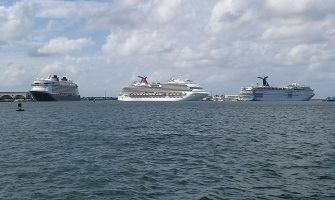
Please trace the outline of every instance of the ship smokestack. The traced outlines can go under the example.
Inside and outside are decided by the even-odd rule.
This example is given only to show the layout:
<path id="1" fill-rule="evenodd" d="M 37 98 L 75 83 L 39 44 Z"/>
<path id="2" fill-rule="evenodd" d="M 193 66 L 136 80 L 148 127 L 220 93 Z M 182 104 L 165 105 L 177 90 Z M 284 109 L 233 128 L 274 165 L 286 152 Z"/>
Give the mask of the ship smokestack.
<path id="1" fill-rule="evenodd" d="M 268 76 L 264 76 L 266 77 L 257 77 L 261 79 L 262 79 L 263 83 L 263 86 L 269 86 L 268 82 L 267 81 Z"/>

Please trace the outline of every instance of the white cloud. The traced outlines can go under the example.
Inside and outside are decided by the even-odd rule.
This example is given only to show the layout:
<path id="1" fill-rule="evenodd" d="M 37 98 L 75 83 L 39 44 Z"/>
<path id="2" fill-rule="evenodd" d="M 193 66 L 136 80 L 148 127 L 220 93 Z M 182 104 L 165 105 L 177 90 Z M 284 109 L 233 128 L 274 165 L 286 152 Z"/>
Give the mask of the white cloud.
<path id="1" fill-rule="evenodd" d="M 120 5 L 126 7 L 132 6 L 137 4 L 137 3 L 141 1 L 142 0 L 122 0 L 121 2 L 120 0 Z"/>
<path id="2" fill-rule="evenodd" d="M 335 4 L 331 1 L 327 0 L 323 1 L 315 0 L 302 0 L 296 1 L 282 0 L 284 1 L 266 0 L 265 10 L 261 15 L 261 19 L 264 23 L 263 24 L 264 31 L 261 38 L 265 40 L 273 41 L 288 40 L 292 42 L 301 42 L 310 43 L 323 41 L 334 37 L 334 16 L 328 13 L 335 11 Z"/>
<path id="3" fill-rule="evenodd" d="M 102 51 L 106 54 L 112 56 L 130 56 L 145 55 L 149 55 L 169 52 L 173 49 L 174 41 L 169 39 L 164 35 L 159 33 L 156 31 L 151 32 L 149 31 L 135 31 L 127 35 L 127 33 L 121 32 L 117 34 L 113 34 L 113 33 L 108 36 L 106 44 L 102 47 Z"/>
<path id="4" fill-rule="evenodd" d="M 118 2 L 107 4 L 89 15 L 84 16 L 84 18 L 87 18 L 85 25 L 87 30 L 93 31 L 98 30 L 106 30 L 122 28 L 131 28 L 141 26 L 146 23 L 146 18 L 145 14 L 146 10 L 144 4 L 145 0 L 138 5 L 137 1 L 121 1 Z"/>
<path id="5" fill-rule="evenodd" d="M 83 38 L 72 40 L 70 40 L 65 37 L 61 37 L 50 40 L 48 43 L 37 49 L 36 53 L 39 55 L 47 55 L 60 54 L 64 54 L 76 52 L 80 52 L 85 46 L 94 45 L 94 43 L 91 39 Z"/>
<path id="6" fill-rule="evenodd" d="M 20 79 L 25 76 L 26 72 L 26 70 L 23 65 L 12 63 L 7 63 L 7 64 L 1 73 L 0 78 L 1 84 L 2 82 L 1 87 L 6 86 L 15 86 L 20 84 Z"/>
<path id="7" fill-rule="evenodd" d="M 12 40 L 19 40 L 25 38 L 28 32 L 31 28 L 33 25 L 35 14 L 35 10 L 33 5 L 29 3 L 23 3 L 17 2 L 19 3 L 16 3 L 12 6 L 7 8 L 0 5 L 0 45 L 4 43 L 6 43 Z"/>
<path id="8" fill-rule="evenodd" d="M 152 19 L 153 20 L 158 23 L 163 23 L 161 24 L 167 23 L 173 20 L 174 20 L 183 14 L 183 0 L 161 0 L 159 1 L 155 1 L 151 11 Z"/>
<path id="9" fill-rule="evenodd" d="M 253 4 L 257 4 L 257 0 L 253 2 L 241 0 L 222 0 L 217 2 L 212 11 L 211 16 L 208 23 L 206 27 L 206 31 L 211 34 L 217 34 L 223 31 L 232 31 L 247 22 L 254 21 Z"/>
<path id="10" fill-rule="evenodd" d="M 301 18 L 306 18 L 314 20 L 318 20 L 328 15 L 327 13 L 334 11 L 335 5 L 333 1 L 334 0 L 298 0 L 294 1 L 290 0 L 283 0 L 279 1 L 275 0 L 267 0 L 266 2 L 265 0 L 266 11 L 270 13 L 274 17 L 285 18 L 289 17 L 290 18 L 294 17 Z"/>
<path id="11" fill-rule="evenodd" d="M 77 1 L 55 0 L 26 0 L 29 2 L 33 2 L 38 5 L 39 11 L 38 9 L 37 17 L 41 18 L 60 19 L 67 18 L 71 19 L 76 18 L 84 18 L 103 9 L 105 7 L 111 4 L 111 3 L 107 1 L 108 2 L 100 1 L 102 2 L 94 1 Z"/>
<path id="12" fill-rule="evenodd" d="M 202 67 L 207 65 L 209 69 L 215 65 L 216 66 L 217 59 L 220 57 L 222 58 L 226 56 L 225 55 L 220 49 L 210 49 L 206 51 L 202 51 L 202 50 L 198 48 L 194 48 L 186 47 L 182 49 L 174 52 L 171 56 L 171 60 L 174 60 L 174 65 L 178 67 L 185 67 L 192 68 L 198 67 L 196 68 Z"/>
<path id="13" fill-rule="evenodd" d="M 320 40 L 324 39 L 325 36 L 323 31 L 320 31 L 320 24 L 316 23 L 306 23 L 304 24 L 299 24 L 278 26 L 272 26 L 268 28 L 268 29 L 264 31 L 261 37 L 264 40 L 276 40 L 278 41 L 283 40 L 287 40 L 299 42 L 307 42 L 313 40 Z"/>
<path id="14" fill-rule="evenodd" d="M 311 66 L 313 66 L 308 68 L 312 69 L 316 69 L 316 66 L 320 66 L 320 63 L 328 62 L 332 62 L 335 61 L 335 51 L 333 47 L 323 44 L 322 45 L 316 44 L 309 45 L 307 44 L 303 44 L 295 46 L 289 50 L 286 54 L 278 55 L 277 59 L 281 61 L 283 63 L 291 65 L 302 65 Z"/>
<path id="15" fill-rule="evenodd" d="M 43 68 L 40 73 L 41 78 L 42 77 L 46 77 L 48 75 L 68 76 L 70 76 L 77 73 L 77 70 L 75 66 L 68 63 L 59 62 L 56 62 L 49 64 L 43 67 Z"/>

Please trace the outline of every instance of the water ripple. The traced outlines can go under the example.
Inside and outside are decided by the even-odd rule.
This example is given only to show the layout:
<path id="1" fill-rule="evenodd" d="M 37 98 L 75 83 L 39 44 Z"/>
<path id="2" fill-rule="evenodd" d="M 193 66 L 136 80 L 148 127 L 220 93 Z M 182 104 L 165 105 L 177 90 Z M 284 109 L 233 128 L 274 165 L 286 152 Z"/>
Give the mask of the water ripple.
<path id="1" fill-rule="evenodd" d="M 213 200 L 222 199 L 335 199 L 334 187 L 335 183 L 334 170 L 335 161 L 334 106 L 320 102 L 198 102 L 169 103 L 124 102 L 107 101 L 98 103 L 86 102 L 33 102 L 24 104 L 25 111 L 19 115 L 15 110 L 16 103 L 1 103 L 3 129 L 0 134 L 2 138 L 0 148 L 0 199 L 181 199 Z"/>

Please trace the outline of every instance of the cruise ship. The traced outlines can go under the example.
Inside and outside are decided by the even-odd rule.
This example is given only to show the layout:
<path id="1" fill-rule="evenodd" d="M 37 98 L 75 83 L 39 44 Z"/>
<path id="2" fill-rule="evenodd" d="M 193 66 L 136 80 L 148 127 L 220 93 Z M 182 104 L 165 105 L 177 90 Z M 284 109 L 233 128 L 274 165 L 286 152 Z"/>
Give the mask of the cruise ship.
<path id="1" fill-rule="evenodd" d="M 34 100 L 39 101 L 61 101 L 59 100 L 68 101 L 76 101 L 80 100 L 80 97 L 77 84 L 70 80 L 65 77 L 61 78 L 61 79 L 56 75 L 53 76 L 49 75 L 48 78 L 37 79 L 31 84 L 32 88 L 30 91 L 31 95 L 32 95 Z"/>
<path id="2" fill-rule="evenodd" d="M 188 79 L 179 78 L 175 79 L 175 78 L 170 79 L 167 83 L 148 83 L 147 77 L 138 76 L 140 79 L 140 81 L 135 81 L 130 85 L 122 88 L 122 90 L 118 96 L 118 100 L 123 101 L 200 101 L 205 98 L 208 94 L 201 86 L 194 82 Z"/>
<path id="3" fill-rule="evenodd" d="M 242 87 L 240 91 L 239 98 L 239 100 L 246 101 L 308 101 L 315 95 L 313 91 L 309 86 L 301 85 L 294 83 L 284 87 L 277 87 L 269 86 L 268 82 L 267 81 L 268 76 L 264 76 L 266 77 L 257 77 L 263 80 L 263 84 L 262 86 L 258 86 L 258 84 L 254 84 L 248 87 Z"/>

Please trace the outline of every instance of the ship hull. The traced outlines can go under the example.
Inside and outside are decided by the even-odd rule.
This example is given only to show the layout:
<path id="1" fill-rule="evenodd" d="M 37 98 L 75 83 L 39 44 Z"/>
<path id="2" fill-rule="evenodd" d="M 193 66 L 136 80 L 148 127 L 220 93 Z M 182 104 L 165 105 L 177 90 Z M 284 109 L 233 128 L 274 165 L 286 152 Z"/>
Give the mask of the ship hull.
<path id="1" fill-rule="evenodd" d="M 240 100 L 251 101 L 309 101 L 314 95 L 314 93 L 309 91 L 299 90 L 276 91 L 275 91 L 271 90 L 273 91 L 256 91 L 249 95 L 240 95 Z"/>
<path id="2" fill-rule="evenodd" d="M 177 96 L 161 95 L 157 96 L 153 95 L 141 95 L 131 96 L 126 94 L 122 94 L 118 96 L 118 100 L 121 101 L 200 101 L 204 99 L 208 94 L 204 92 L 205 93 L 191 92 L 187 92 L 185 95 L 181 96 Z"/>
<path id="3" fill-rule="evenodd" d="M 78 101 L 80 100 L 80 96 L 79 95 L 75 96 L 69 96 L 63 95 L 51 94 L 47 92 L 35 91 L 30 91 L 31 95 L 33 96 L 34 100 L 39 101 Z"/>

